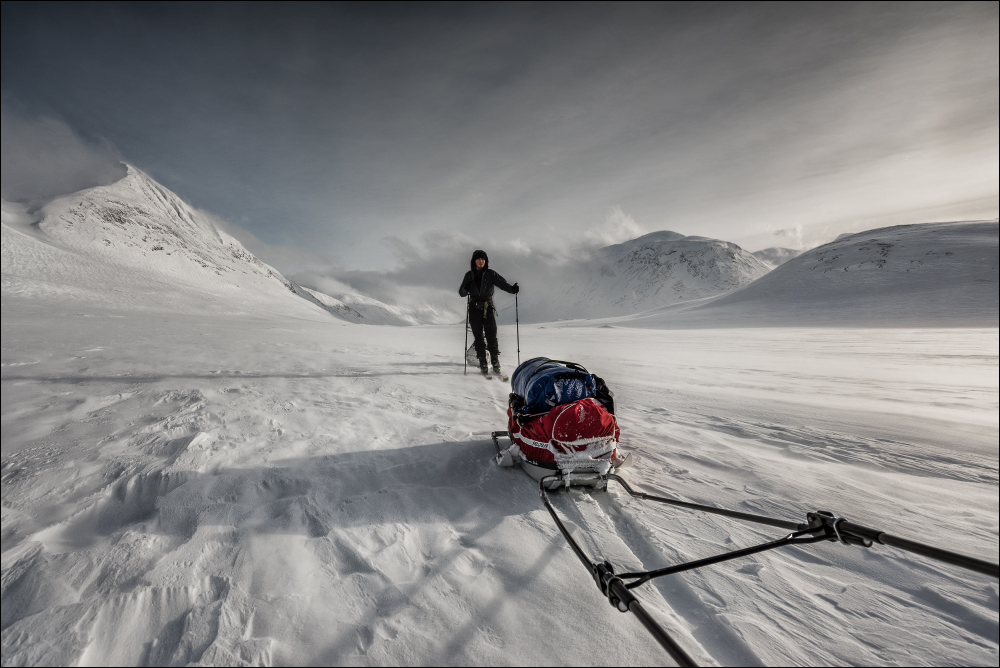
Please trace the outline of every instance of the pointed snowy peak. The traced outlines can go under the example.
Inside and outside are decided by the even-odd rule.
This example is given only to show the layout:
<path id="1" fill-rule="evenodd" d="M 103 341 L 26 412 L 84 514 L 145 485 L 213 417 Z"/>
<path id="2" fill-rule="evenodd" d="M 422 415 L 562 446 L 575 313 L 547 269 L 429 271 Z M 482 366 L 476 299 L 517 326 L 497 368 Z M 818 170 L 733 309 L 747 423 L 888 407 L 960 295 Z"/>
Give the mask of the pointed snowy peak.
<path id="1" fill-rule="evenodd" d="M 229 311 L 274 310 L 317 315 L 323 312 L 294 295 L 286 278 L 254 256 L 232 237 L 216 228 L 210 219 L 138 169 L 128 165 L 126 176 L 114 183 L 83 190 L 54 200 L 33 213 L 13 203 L 4 203 L 3 230 L 3 270 L 5 295 L 95 303 L 122 308 L 182 310 L 223 309 Z"/>
<path id="2" fill-rule="evenodd" d="M 100 257 L 107 261 L 135 267 L 143 271 L 164 273 L 183 282 L 204 282 L 207 273 L 219 276 L 243 274 L 285 284 L 280 274 L 260 261 L 229 235 L 221 233 L 205 215 L 195 210 L 174 194 L 134 167 L 128 166 L 127 175 L 113 184 L 88 189 L 56 200 L 42 208 L 39 230 L 50 240 L 64 247 Z"/>

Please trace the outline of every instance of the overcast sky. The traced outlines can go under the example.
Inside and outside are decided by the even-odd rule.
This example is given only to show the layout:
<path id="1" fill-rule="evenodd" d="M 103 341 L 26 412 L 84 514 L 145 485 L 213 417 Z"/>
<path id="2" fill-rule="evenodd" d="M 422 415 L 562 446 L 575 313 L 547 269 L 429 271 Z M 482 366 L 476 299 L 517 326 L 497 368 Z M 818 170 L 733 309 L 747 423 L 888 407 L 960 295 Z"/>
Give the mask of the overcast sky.
<path id="1" fill-rule="evenodd" d="M 849 231 L 902 222 L 996 217 L 998 204 L 998 3 L 583 4 L 349 5 L 2 3 L 3 197 L 18 198 L 79 185 L 88 179 L 59 175 L 72 167 L 106 175 L 116 157 L 136 165 L 187 200 L 233 224 L 251 248 L 289 274 L 331 263 L 340 271 L 383 269 L 464 245 L 540 249 L 587 236 L 597 239 L 664 229 L 734 241 L 752 250 L 774 245 L 809 246 Z"/>

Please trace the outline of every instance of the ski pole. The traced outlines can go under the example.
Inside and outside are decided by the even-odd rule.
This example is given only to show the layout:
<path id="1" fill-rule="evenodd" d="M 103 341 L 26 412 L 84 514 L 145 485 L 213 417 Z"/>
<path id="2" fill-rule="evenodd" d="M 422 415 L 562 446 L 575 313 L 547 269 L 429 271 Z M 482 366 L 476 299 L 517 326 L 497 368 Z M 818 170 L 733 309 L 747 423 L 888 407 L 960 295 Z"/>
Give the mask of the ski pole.
<path id="1" fill-rule="evenodd" d="M 468 353 L 468 337 L 469 323 L 470 301 L 467 297 L 467 316 L 465 330 L 465 346 L 463 350 L 464 367 L 463 375 L 467 375 Z"/>
<path id="2" fill-rule="evenodd" d="M 519 325 L 518 302 L 518 296 L 515 292 L 515 305 L 516 323 L 517 345 L 518 366 L 520 366 L 520 358 L 519 335 Z"/>

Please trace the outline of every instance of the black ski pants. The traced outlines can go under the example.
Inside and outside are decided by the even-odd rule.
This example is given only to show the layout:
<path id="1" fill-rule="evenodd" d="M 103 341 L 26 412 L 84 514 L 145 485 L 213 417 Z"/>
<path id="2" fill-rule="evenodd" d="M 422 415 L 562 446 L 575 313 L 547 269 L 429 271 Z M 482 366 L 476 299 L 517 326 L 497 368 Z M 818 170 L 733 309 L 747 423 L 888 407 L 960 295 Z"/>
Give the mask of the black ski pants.
<path id="1" fill-rule="evenodd" d="M 470 307 L 469 320 L 473 334 L 476 353 L 481 365 L 485 364 L 487 347 L 494 364 L 499 363 L 499 352 L 497 338 L 497 324 L 495 318 L 495 311 L 491 303 L 477 305 L 471 302 Z"/>

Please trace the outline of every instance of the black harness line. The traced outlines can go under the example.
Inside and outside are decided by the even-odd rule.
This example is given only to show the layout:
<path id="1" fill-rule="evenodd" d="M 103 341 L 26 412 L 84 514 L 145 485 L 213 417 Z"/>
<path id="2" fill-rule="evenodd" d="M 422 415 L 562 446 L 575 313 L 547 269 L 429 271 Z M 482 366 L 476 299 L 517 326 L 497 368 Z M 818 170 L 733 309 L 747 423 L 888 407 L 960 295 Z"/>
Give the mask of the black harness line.
<path id="1" fill-rule="evenodd" d="M 602 479 L 605 491 L 610 480 L 619 483 L 630 496 L 696 511 L 705 512 L 792 531 L 784 537 L 758 545 L 698 560 L 649 571 L 617 574 L 609 561 L 596 562 L 586 554 L 563 523 L 548 497 L 546 486 L 563 479 L 560 472 L 539 480 L 539 492 L 542 502 L 554 520 L 558 529 L 580 561 L 590 572 L 597 586 L 612 606 L 622 612 L 631 612 L 680 666 L 697 666 L 687 653 L 645 609 L 631 590 L 655 578 L 695 569 L 790 545 L 800 545 L 829 541 L 837 541 L 845 544 L 870 547 L 875 543 L 891 546 L 996 578 L 1000 576 L 1000 565 L 899 537 L 850 522 L 827 511 L 808 512 L 805 523 L 798 523 L 677 500 L 636 491 L 623 479 L 615 474 L 609 474 Z"/>
<path id="2" fill-rule="evenodd" d="M 609 474 L 606 479 L 616 481 L 632 496 L 643 499 L 710 513 L 791 530 L 798 532 L 806 531 L 816 534 L 823 532 L 826 540 L 834 540 L 847 544 L 870 547 L 873 543 L 877 543 L 898 548 L 996 578 L 1000 578 L 1000 565 L 951 551 L 938 548 L 892 535 L 882 531 L 866 527 L 835 516 L 828 511 L 807 512 L 807 523 L 801 524 L 745 513 L 685 502 L 635 491 L 624 479 L 615 474 Z"/>

